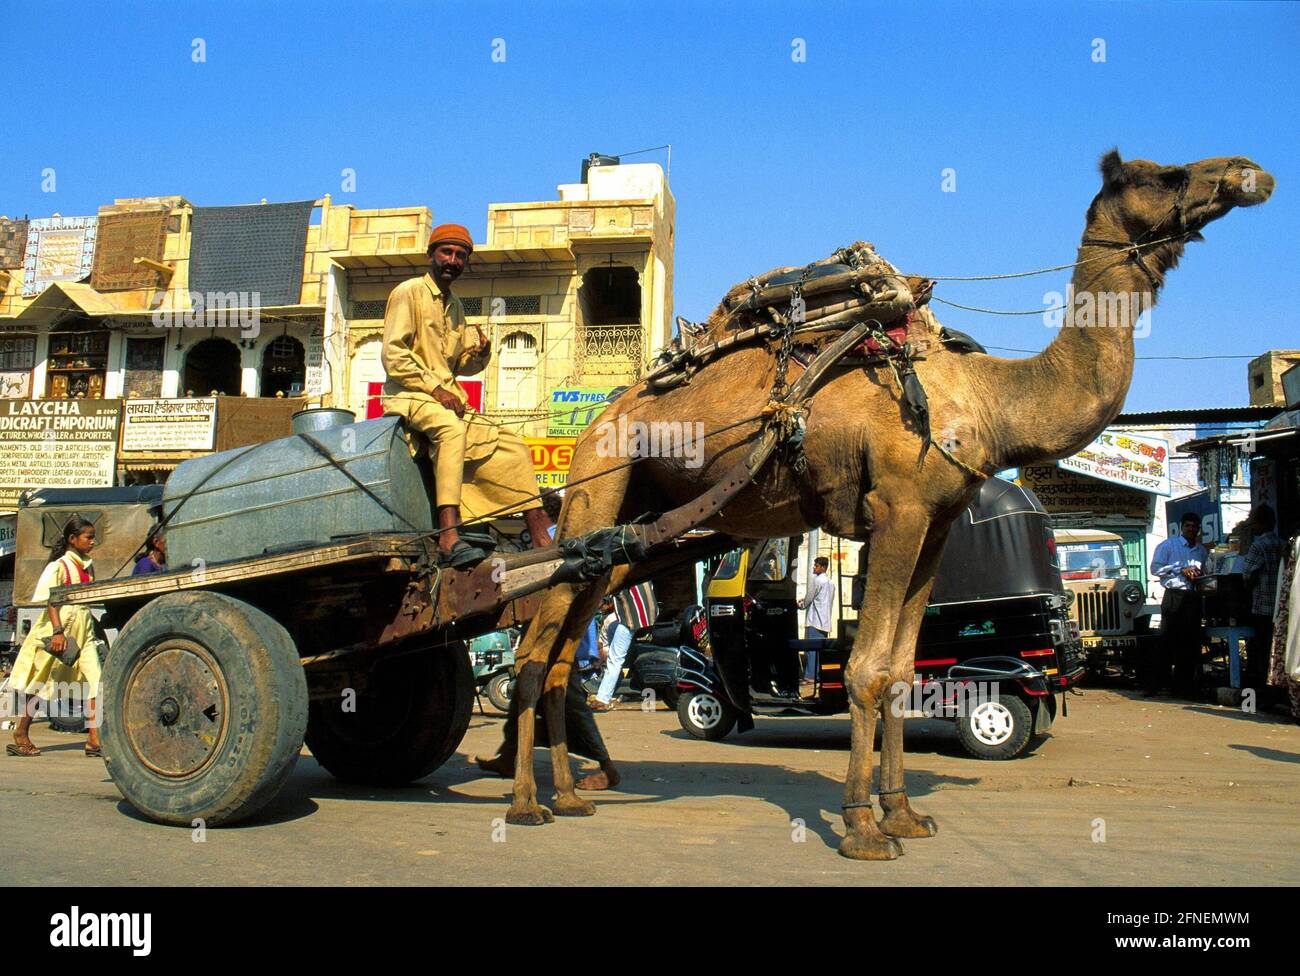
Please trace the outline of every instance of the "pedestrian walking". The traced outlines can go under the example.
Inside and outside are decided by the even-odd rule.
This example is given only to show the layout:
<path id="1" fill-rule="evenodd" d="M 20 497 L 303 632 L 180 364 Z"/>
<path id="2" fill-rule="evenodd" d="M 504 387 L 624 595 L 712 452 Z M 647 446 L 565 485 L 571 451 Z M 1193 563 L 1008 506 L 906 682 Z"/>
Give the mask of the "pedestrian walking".
<path id="1" fill-rule="evenodd" d="M 89 608 L 73 604 L 56 604 L 49 601 L 51 589 L 92 582 L 94 577 L 91 555 L 97 539 L 93 523 L 75 516 L 66 523 L 33 592 L 32 603 L 47 603 L 22 645 L 11 674 L 11 686 L 25 704 L 13 734 L 14 742 L 6 747 L 8 756 L 33 757 L 41 755 L 28 734 L 40 700 L 50 703 L 57 688 L 81 687 L 87 728 L 86 757 L 100 757 L 101 747 L 96 717 L 96 697 L 101 678 L 99 650 L 100 644 Z"/>

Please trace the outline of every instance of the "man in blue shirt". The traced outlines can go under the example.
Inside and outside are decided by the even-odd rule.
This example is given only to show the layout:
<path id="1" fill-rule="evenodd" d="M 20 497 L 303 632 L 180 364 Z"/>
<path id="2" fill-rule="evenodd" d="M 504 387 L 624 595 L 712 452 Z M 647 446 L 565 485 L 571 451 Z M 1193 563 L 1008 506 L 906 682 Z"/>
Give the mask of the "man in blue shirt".
<path id="1" fill-rule="evenodd" d="M 1181 697 L 1195 697 L 1203 646 L 1201 601 L 1199 588 L 1208 560 L 1208 551 L 1198 540 L 1201 533 L 1200 516 L 1188 512 L 1180 521 L 1180 534 L 1157 545 L 1150 567 L 1151 574 L 1165 587 L 1161 607 L 1161 646 L 1147 672 L 1145 692 L 1149 695 L 1156 694 L 1169 680 L 1171 664 L 1174 672 L 1174 692 Z"/>

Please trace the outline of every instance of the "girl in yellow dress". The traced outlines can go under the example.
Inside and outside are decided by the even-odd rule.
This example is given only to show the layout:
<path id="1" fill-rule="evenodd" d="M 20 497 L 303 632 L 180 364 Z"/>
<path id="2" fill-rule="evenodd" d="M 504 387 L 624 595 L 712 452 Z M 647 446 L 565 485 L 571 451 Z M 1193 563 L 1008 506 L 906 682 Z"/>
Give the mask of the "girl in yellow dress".
<path id="1" fill-rule="evenodd" d="M 28 734 L 39 699 L 50 701 L 55 685 L 80 682 L 88 732 L 85 753 L 89 758 L 101 756 L 95 701 L 101 678 L 98 640 L 90 610 L 72 603 L 58 606 L 48 604 L 23 643 L 11 674 L 12 689 L 27 700 L 14 732 L 14 743 L 6 747 L 10 756 L 31 757 L 41 755 Z M 95 545 L 95 529 L 92 523 L 75 516 L 67 522 L 33 593 L 32 602 L 48 601 L 51 590 L 57 587 L 92 582 L 93 570 L 90 555 Z M 81 648 L 79 657 L 73 666 L 64 665 L 57 656 L 66 650 L 69 637 Z M 52 637 L 48 653 L 43 641 Z"/>

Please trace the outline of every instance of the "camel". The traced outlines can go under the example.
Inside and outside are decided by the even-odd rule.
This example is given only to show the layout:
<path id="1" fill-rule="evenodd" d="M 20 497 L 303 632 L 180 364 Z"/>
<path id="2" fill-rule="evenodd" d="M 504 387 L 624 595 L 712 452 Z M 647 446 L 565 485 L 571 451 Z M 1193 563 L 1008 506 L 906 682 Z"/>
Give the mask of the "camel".
<path id="1" fill-rule="evenodd" d="M 929 398 L 931 428 L 949 453 L 931 450 L 902 404 L 888 366 L 845 367 L 829 373 L 808 403 L 804 449 L 808 467 L 800 474 L 780 455 L 769 460 L 751 483 L 704 526 L 737 538 L 789 537 L 816 527 L 866 543 L 867 583 L 845 675 L 850 700 L 851 749 L 844 791 L 842 856 L 886 861 L 902 854 L 900 839 L 929 837 L 938 831 L 934 819 L 912 810 L 904 781 L 902 711 L 888 706 L 913 683 L 915 643 L 949 528 L 984 478 L 1001 469 L 1067 457 L 1089 444 L 1121 411 L 1133 372 L 1133 324 L 1122 303 L 1097 301 L 1094 313 L 1068 317 L 1045 351 L 1021 361 L 934 346 L 915 367 Z M 557 538 L 564 539 L 689 502 L 713 486 L 761 431 L 759 422 L 721 430 L 760 411 L 772 390 L 777 360 L 769 347 L 739 347 L 705 366 L 688 384 L 656 393 L 641 382 L 616 399 L 576 444 L 568 493 L 559 517 Z M 1232 209 L 1266 202 L 1275 179 L 1245 157 L 1210 158 L 1179 167 L 1122 158 L 1113 150 L 1101 159 L 1102 188 L 1091 204 L 1072 277 L 1074 301 L 1116 292 L 1149 307 L 1190 239 Z M 565 745 L 563 701 L 575 649 L 602 596 L 619 588 L 631 568 L 621 565 L 593 583 L 559 583 L 546 592 L 518 653 L 519 727 L 509 824 L 549 823 L 554 815 L 592 815 L 596 806 L 577 795 Z M 596 450 L 598 427 L 625 416 L 631 420 L 700 422 L 711 436 L 700 467 L 674 457 L 645 457 L 631 465 Z M 556 793 L 551 810 L 538 803 L 533 769 L 534 721 L 539 697 L 547 724 Z M 883 817 L 877 822 L 871 800 L 874 738 L 878 713 L 883 724 L 878 797 Z M 727 314 L 722 304 L 710 322 Z"/>

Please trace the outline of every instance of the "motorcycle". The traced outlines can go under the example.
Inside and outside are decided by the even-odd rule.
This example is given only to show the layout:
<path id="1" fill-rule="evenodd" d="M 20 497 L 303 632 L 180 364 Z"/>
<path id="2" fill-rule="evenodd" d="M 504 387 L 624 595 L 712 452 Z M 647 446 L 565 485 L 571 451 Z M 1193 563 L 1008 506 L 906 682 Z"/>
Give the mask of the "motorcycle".
<path id="1" fill-rule="evenodd" d="M 648 690 L 671 710 L 676 709 L 679 695 L 678 684 L 679 667 L 684 652 L 698 654 L 701 640 L 707 642 L 707 627 L 703 609 L 697 605 L 688 606 L 681 615 L 663 616 L 654 624 L 634 632 L 615 692 L 615 699 L 630 695 L 644 699 Z M 590 694 L 596 694 L 604 674 L 604 661 L 595 661 L 581 672 L 583 687 Z"/>

